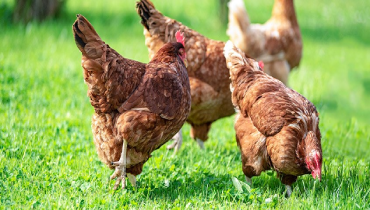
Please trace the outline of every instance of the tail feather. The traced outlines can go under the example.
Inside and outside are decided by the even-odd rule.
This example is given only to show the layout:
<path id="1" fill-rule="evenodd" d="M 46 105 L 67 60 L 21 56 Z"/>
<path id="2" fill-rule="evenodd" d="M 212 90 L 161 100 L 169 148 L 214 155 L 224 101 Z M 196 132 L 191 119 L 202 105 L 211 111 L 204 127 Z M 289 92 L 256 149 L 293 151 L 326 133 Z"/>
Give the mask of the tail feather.
<path id="1" fill-rule="evenodd" d="M 86 44 L 86 40 L 85 42 L 81 37 L 83 37 L 83 34 L 78 27 L 78 21 L 76 20 L 75 24 L 73 26 L 74 35 L 75 41 L 78 47 L 80 47 L 84 48 Z"/>
<path id="2" fill-rule="evenodd" d="M 231 78 L 235 78 L 238 77 L 239 73 L 242 71 L 254 71 L 254 72 L 258 71 L 262 71 L 261 67 L 260 67 L 259 63 L 252 59 L 247 57 L 246 55 L 229 40 L 225 45 L 224 50 L 224 55 L 226 59 L 226 63 L 228 68 L 230 71 Z"/>
<path id="3" fill-rule="evenodd" d="M 246 36 L 249 28 L 251 24 L 249 18 L 249 17 L 245 8 L 243 0 L 231 0 L 228 4 L 229 9 L 228 22 L 227 34 L 234 43 L 234 44 L 240 48 L 245 52 L 247 52 L 248 47 L 247 47 L 249 42 L 250 42 L 249 38 Z"/>
<path id="4" fill-rule="evenodd" d="M 245 56 L 243 52 L 238 48 L 229 40 L 225 45 L 224 50 L 224 55 L 226 59 L 227 67 L 229 68 L 230 72 L 230 74 L 232 74 L 236 73 L 237 70 L 243 67 L 247 64 L 247 61 Z"/>
<path id="5" fill-rule="evenodd" d="M 229 11 L 229 25 L 236 26 L 240 28 L 243 31 L 247 30 L 248 26 L 249 28 L 250 22 L 249 17 L 244 4 L 243 0 L 232 0 L 228 3 Z"/>
<path id="6" fill-rule="evenodd" d="M 104 43 L 88 20 L 83 16 L 78 14 L 77 19 L 73 25 L 73 31 L 76 45 L 84 55 L 94 58 L 100 57 L 99 52 L 102 50 L 98 50 L 99 46 L 103 45 Z M 88 47 L 85 46 L 88 45 Z"/>
<path id="7" fill-rule="evenodd" d="M 147 45 L 149 52 L 149 57 L 152 59 L 157 51 L 167 42 L 176 42 L 175 34 L 179 29 L 183 32 L 185 37 L 188 43 L 189 39 L 187 32 L 189 29 L 177 21 L 172 19 L 165 16 L 157 10 L 155 8 L 152 2 L 148 0 L 141 0 L 136 3 L 137 13 L 141 18 L 141 22 L 144 27 L 145 43 Z"/>
<path id="8" fill-rule="evenodd" d="M 152 11 L 150 10 L 155 10 L 153 3 L 148 0 L 142 0 L 138 2 L 137 2 L 136 6 L 137 10 L 137 12 L 140 16 L 141 18 L 141 22 L 148 31 L 149 29 L 148 20 L 152 15 Z"/>

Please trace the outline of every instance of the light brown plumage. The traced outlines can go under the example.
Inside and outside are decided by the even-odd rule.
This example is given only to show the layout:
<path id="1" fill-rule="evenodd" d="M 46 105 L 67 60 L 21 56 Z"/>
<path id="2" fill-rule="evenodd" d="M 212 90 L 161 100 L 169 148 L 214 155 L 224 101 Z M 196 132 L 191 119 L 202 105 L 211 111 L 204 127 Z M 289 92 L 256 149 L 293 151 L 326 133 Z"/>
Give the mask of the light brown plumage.
<path id="1" fill-rule="evenodd" d="M 231 41 L 228 41 L 225 47 L 225 54 L 227 65 L 230 70 L 233 91 L 232 96 L 233 103 L 240 111 L 236 119 L 235 124 L 236 138 L 241 151 L 242 159 L 243 171 L 247 178 L 260 175 L 261 172 L 272 168 L 276 170 L 281 181 L 290 188 L 291 184 L 296 181 L 297 176 L 305 174 L 312 173 L 314 178 L 321 178 L 321 163 L 322 159 L 321 138 L 318 114 L 314 105 L 300 94 L 291 89 L 286 87 L 282 82 L 264 73 L 253 59 L 247 58 L 241 50 L 235 47 Z"/>
<path id="2" fill-rule="evenodd" d="M 88 95 L 95 110 L 92 120 L 92 128 L 96 149 L 101 160 L 111 168 L 116 168 L 116 172 L 112 178 L 125 179 L 125 170 L 130 174 L 135 176 L 141 173 L 143 165 L 150 157 L 152 152 L 168 141 L 171 137 L 177 133 L 185 121 L 189 113 L 191 104 L 190 87 L 186 69 L 182 60 L 184 53 L 184 47 L 180 42 L 168 43 L 162 47 L 148 64 L 142 63 L 124 58 L 102 41 L 90 23 L 82 15 L 78 15 L 76 22 L 72 25 L 76 44 L 82 53 L 82 66 L 84 70 L 84 79 L 88 86 Z M 124 142 L 128 143 L 127 148 L 126 156 L 122 158 Z"/>
<path id="3" fill-rule="evenodd" d="M 263 70 L 268 74 L 287 84 L 290 70 L 299 65 L 302 55 L 302 41 L 299 27 L 295 12 L 293 0 L 275 0 L 271 18 L 265 24 L 251 24 L 246 10 L 244 4 L 243 0 L 231 0 L 229 3 L 229 20 L 227 33 L 231 41 L 246 54 L 257 60 L 262 60 L 265 65 Z"/>
<path id="4" fill-rule="evenodd" d="M 223 53 L 224 42 L 212 40 L 185 26 L 181 23 L 165 16 L 160 13 L 149 0 L 141 0 L 137 5 L 137 11 L 141 18 L 144 28 L 145 42 L 148 48 L 150 57 L 152 57 L 163 44 L 169 42 L 173 41 L 173 34 L 179 29 L 184 32 L 186 40 L 185 45 L 188 63 L 187 69 L 189 76 L 191 91 L 192 102 L 191 111 L 187 120 L 191 125 L 191 137 L 194 139 L 199 139 L 205 142 L 208 138 L 208 133 L 212 123 L 218 119 L 231 115 L 235 112 L 231 102 L 231 94 L 229 88 L 230 80 Z"/>

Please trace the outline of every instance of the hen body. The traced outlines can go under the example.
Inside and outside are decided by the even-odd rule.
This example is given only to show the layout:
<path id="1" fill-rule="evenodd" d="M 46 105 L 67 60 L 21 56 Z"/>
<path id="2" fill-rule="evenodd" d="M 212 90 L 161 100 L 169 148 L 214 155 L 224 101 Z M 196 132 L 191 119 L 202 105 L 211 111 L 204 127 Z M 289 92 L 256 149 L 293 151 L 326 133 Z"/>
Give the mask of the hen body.
<path id="1" fill-rule="evenodd" d="M 135 185 L 135 176 L 141 173 L 143 165 L 150 157 L 152 152 L 168 141 L 174 135 L 179 131 L 189 114 L 191 102 L 190 93 L 190 87 L 186 69 L 180 55 L 184 49 L 182 43 L 169 43 L 162 47 L 149 63 L 147 64 L 124 58 L 102 41 L 90 23 L 83 16 L 78 15 L 73 27 L 76 44 L 82 53 L 82 66 L 84 70 L 84 79 L 88 87 L 88 95 L 95 112 L 92 119 L 92 128 L 95 146 L 100 159 L 111 168 L 117 169 L 111 178 L 117 178 L 115 189 L 122 179 L 125 187 L 126 171 L 131 181 Z"/>
<path id="2" fill-rule="evenodd" d="M 243 0 L 231 0 L 229 3 L 229 20 L 227 33 L 231 41 L 246 54 L 256 60 L 262 60 L 265 65 L 263 69 L 266 73 L 280 80 L 285 84 L 287 84 L 290 70 L 299 65 L 302 55 L 302 44 L 301 35 L 294 8 L 293 0 L 275 0 L 271 18 L 264 24 L 251 24 L 246 10 L 244 4 Z"/>
<path id="3" fill-rule="evenodd" d="M 229 41 L 225 47 L 225 55 L 230 72 L 232 83 L 232 97 L 233 103 L 240 111 L 235 122 L 236 139 L 241 151 L 243 171 L 247 178 L 247 180 L 254 176 L 258 176 L 263 171 L 271 169 L 276 170 L 280 179 L 288 188 L 288 197 L 291 184 L 295 182 L 298 176 L 310 173 L 316 178 L 321 178 L 321 163 L 322 159 L 321 138 L 318 114 L 314 105 L 303 96 L 291 89 L 286 87 L 282 82 L 264 73 L 253 59 L 246 58 L 243 52 L 237 48 Z"/>
<path id="4" fill-rule="evenodd" d="M 231 95 L 229 87 L 230 81 L 229 74 L 223 54 L 224 42 L 212 40 L 187 27 L 181 23 L 165 16 L 160 13 L 149 0 L 141 0 L 137 5 L 137 11 L 141 18 L 144 28 L 145 42 L 149 51 L 149 57 L 153 56 L 163 44 L 173 41 L 173 34 L 180 29 L 184 34 L 186 41 L 185 46 L 188 63 L 187 69 L 190 81 L 192 104 L 190 113 L 187 121 L 191 126 L 191 137 L 197 140 L 201 147 L 203 147 L 203 142 L 208 139 L 208 133 L 212 123 L 218 119 L 231 115 L 235 112 L 231 100 Z"/>

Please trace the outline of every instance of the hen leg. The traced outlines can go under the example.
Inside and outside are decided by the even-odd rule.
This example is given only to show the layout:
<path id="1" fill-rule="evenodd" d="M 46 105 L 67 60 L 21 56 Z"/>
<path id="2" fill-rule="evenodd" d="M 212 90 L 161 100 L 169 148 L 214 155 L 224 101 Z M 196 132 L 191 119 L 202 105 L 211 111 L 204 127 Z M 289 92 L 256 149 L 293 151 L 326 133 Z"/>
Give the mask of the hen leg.
<path id="1" fill-rule="evenodd" d="M 206 123 L 198 125 L 191 124 L 190 136 L 197 142 L 199 146 L 202 150 L 205 149 L 204 143 L 208 138 L 208 133 L 210 129 L 212 122 L 207 122 L 209 123 Z"/>
<path id="2" fill-rule="evenodd" d="M 112 162 L 112 165 L 116 166 L 115 171 L 110 178 L 111 180 L 115 178 L 117 178 L 114 186 L 114 190 L 116 190 L 118 187 L 121 181 L 122 181 L 122 188 L 123 190 L 126 186 L 126 173 L 127 155 L 127 141 L 125 140 L 123 140 L 123 144 L 121 156 L 118 162 Z"/>
<path id="3" fill-rule="evenodd" d="M 291 195 L 292 193 L 292 187 L 289 185 L 285 185 L 286 189 L 286 196 L 288 199 Z"/>
<path id="4" fill-rule="evenodd" d="M 247 185 L 248 183 L 251 187 L 252 185 L 252 179 L 247 176 L 245 176 L 246 178 Z"/>
<path id="5" fill-rule="evenodd" d="M 174 141 L 171 145 L 167 146 L 167 148 L 168 150 L 173 149 L 174 149 L 174 153 L 175 155 L 180 148 L 182 144 L 182 129 L 180 129 L 180 131 L 172 138 Z"/>
<path id="6" fill-rule="evenodd" d="M 297 177 L 292 175 L 286 175 L 281 173 L 277 173 L 278 177 L 280 178 L 282 183 L 285 185 L 286 189 L 286 197 L 288 198 L 290 197 L 292 193 L 292 189 L 291 185 L 296 181 Z"/>
<path id="7" fill-rule="evenodd" d="M 204 150 L 205 149 L 204 142 L 201 140 L 197 138 L 196 141 L 201 149 Z"/>
<path id="8" fill-rule="evenodd" d="M 136 179 L 135 175 L 134 175 L 130 173 L 128 173 L 127 176 L 132 186 L 136 188 Z"/>

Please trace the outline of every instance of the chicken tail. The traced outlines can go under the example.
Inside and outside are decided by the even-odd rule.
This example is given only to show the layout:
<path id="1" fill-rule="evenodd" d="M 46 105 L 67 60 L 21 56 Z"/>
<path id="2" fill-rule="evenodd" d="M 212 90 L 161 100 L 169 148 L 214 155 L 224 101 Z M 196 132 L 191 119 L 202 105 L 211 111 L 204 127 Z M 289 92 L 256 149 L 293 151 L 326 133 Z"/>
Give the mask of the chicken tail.
<path id="1" fill-rule="evenodd" d="M 141 18 L 141 22 L 144 27 L 148 30 L 150 29 L 148 24 L 149 20 L 153 14 L 154 13 L 159 13 L 155 8 L 153 4 L 153 3 L 148 0 L 142 0 L 138 2 L 137 2 L 136 6 L 137 10 L 137 12 Z"/>
<path id="2" fill-rule="evenodd" d="M 93 27 L 87 19 L 83 16 L 79 14 L 78 13 L 77 18 L 77 19 L 72 26 L 76 45 L 82 53 L 83 55 L 93 59 L 101 57 L 103 51 L 102 49 L 105 44 L 101 39 Z"/>
<path id="3" fill-rule="evenodd" d="M 229 11 L 229 23 L 228 32 L 227 32 L 229 36 L 232 35 L 232 32 L 235 32 L 234 29 L 239 29 L 242 31 L 246 31 L 247 29 L 250 25 L 250 20 L 244 4 L 243 0 L 232 0 L 228 3 Z"/>
<path id="4" fill-rule="evenodd" d="M 234 43 L 234 44 L 240 48 L 245 52 L 247 51 L 247 43 L 249 43 L 249 40 L 247 36 L 246 36 L 250 23 L 249 17 L 245 8 L 243 0 L 231 0 L 228 4 L 229 9 L 228 22 L 227 34 Z"/>
<path id="5" fill-rule="evenodd" d="M 254 61 L 253 59 L 247 58 L 245 54 L 238 48 L 229 40 L 225 45 L 224 50 L 224 55 L 226 59 L 226 63 L 228 68 L 230 71 L 231 78 L 237 78 L 240 72 L 245 71 L 262 71 L 262 70 L 258 62 Z"/>
<path id="6" fill-rule="evenodd" d="M 184 32 L 186 27 L 177 21 L 172 19 L 165 16 L 157 10 L 155 8 L 152 2 L 148 0 L 141 0 L 136 4 L 137 12 L 141 18 L 141 23 L 145 28 L 144 33 L 147 39 L 145 43 L 150 45 L 149 43 L 154 41 L 158 41 L 162 42 L 158 47 L 157 45 L 159 51 L 159 46 L 161 47 L 164 43 L 173 42 L 177 41 L 174 39 L 176 31 L 180 30 Z M 151 48 L 154 46 L 149 46 L 147 47 Z M 147 36 L 150 36 L 149 40 Z"/>

